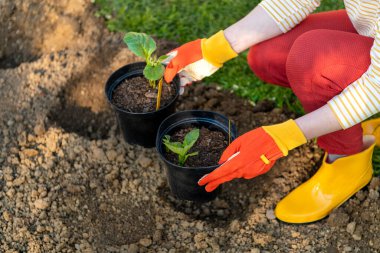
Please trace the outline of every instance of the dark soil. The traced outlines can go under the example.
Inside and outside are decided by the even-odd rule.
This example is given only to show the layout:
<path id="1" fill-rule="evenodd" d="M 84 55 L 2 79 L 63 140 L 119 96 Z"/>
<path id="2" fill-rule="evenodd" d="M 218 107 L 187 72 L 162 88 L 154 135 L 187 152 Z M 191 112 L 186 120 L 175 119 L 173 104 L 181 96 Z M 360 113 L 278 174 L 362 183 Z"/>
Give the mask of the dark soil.
<path id="1" fill-rule="evenodd" d="M 192 156 L 187 159 L 185 163 L 185 167 L 206 167 L 210 166 L 217 165 L 220 157 L 223 152 L 228 145 L 228 140 L 225 135 L 221 131 L 217 130 L 211 130 L 205 127 L 200 127 L 200 134 L 198 139 L 194 145 L 190 150 L 189 153 L 198 152 L 198 156 Z M 172 134 L 171 137 L 171 142 L 183 142 L 186 135 L 188 133 L 196 127 L 187 127 L 185 128 L 179 129 Z M 164 154 L 166 158 L 174 164 L 178 164 L 178 155 L 170 152 Z"/>
<path id="2" fill-rule="evenodd" d="M 150 86 L 148 81 L 143 77 L 135 77 L 133 78 L 124 80 L 119 86 L 117 86 L 113 93 L 112 99 L 112 103 L 118 107 L 125 110 L 132 112 L 144 113 L 147 112 L 155 111 L 156 105 L 157 89 L 154 89 Z M 160 108 L 162 108 L 173 100 L 176 94 L 175 88 L 171 85 L 167 85 L 164 81 L 161 99 L 161 104 Z"/>
<path id="3" fill-rule="evenodd" d="M 142 203 L 131 200 L 129 196 L 119 197 L 112 201 L 106 200 L 100 200 L 90 195 L 92 194 L 85 194 L 85 198 L 84 201 L 89 207 L 92 210 L 91 215 L 84 220 L 83 225 L 93 227 L 94 236 L 97 236 L 98 247 L 104 250 L 104 246 L 108 244 L 119 245 L 129 244 L 137 241 L 142 237 L 153 233 L 154 229 L 153 230 L 154 223 L 152 217 L 152 210 L 150 203 L 146 201 Z"/>

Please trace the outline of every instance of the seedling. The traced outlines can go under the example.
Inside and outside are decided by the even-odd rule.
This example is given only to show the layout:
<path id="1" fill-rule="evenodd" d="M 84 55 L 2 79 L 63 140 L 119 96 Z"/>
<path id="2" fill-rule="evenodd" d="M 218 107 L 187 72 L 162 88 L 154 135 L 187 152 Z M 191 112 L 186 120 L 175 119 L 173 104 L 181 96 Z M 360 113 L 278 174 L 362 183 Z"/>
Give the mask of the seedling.
<path id="1" fill-rule="evenodd" d="M 188 152 L 199 138 L 199 129 L 193 129 L 193 130 L 186 134 L 183 143 L 177 142 L 170 142 L 170 138 L 171 138 L 169 135 L 165 135 L 163 139 L 163 143 L 166 147 L 169 150 L 176 154 L 178 154 L 179 165 L 183 166 L 186 161 L 188 157 L 198 155 L 198 152 L 194 152 L 189 154 L 187 154 Z"/>
<path id="2" fill-rule="evenodd" d="M 154 54 L 157 48 L 156 43 L 153 38 L 148 35 L 144 33 L 129 32 L 124 36 L 124 41 L 127 45 L 130 50 L 136 55 L 145 59 L 146 65 L 143 72 L 144 76 L 149 82 L 152 88 L 157 88 L 158 83 L 158 89 L 156 109 L 157 110 L 159 109 L 162 89 L 163 77 L 165 69 L 164 65 L 161 63 L 169 56 L 165 55 L 158 57 Z"/>

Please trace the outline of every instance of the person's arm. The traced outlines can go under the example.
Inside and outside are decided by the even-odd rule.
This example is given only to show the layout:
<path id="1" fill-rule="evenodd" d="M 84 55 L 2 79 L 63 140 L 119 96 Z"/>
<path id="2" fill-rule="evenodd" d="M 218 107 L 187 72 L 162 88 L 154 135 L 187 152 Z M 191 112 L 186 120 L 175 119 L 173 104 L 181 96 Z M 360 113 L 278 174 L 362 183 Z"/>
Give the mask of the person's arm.
<path id="1" fill-rule="evenodd" d="M 236 23 L 224 30 L 224 34 L 226 38 L 235 52 L 240 53 L 252 46 L 266 40 L 277 36 L 283 33 L 274 20 L 261 6 L 258 6 L 245 17 Z"/>
<path id="2" fill-rule="evenodd" d="M 198 81 L 216 72 L 227 61 L 237 56 L 237 54 L 254 45 L 263 41 L 274 37 L 290 30 L 310 14 L 319 4 L 320 0 L 288 0 L 284 1 L 272 0 L 264 0 L 257 6 L 245 17 L 236 23 L 224 30 L 220 31 L 207 39 L 200 39 L 189 42 L 175 49 L 168 54 L 169 58 L 164 61 L 167 65 L 165 72 L 165 79 L 167 83 L 171 82 L 176 74 L 179 74 L 181 81 L 181 90 L 188 84 L 194 81 Z"/>
<path id="3" fill-rule="evenodd" d="M 326 105 L 312 112 L 308 113 L 301 117 L 296 119 L 295 121 L 298 126 L 304 134 L 305 138 L 309 140 L 323 135 L 337 131 L 342 129 L 337 118 L 329 106 Z"/>
<path id="4" fill-rule="evenodd" d="M 224 33 L 226 38 L 230 43 L 231 47 L 238 53 L 243 51 L 256 44 L 286 32 L 290 30 L 303 20 L 320 5 L 320 0 L 290 0 L 286 1 L 270 0 L 264 0 L 246 16 L 236 23 L 225 29 Z"/>

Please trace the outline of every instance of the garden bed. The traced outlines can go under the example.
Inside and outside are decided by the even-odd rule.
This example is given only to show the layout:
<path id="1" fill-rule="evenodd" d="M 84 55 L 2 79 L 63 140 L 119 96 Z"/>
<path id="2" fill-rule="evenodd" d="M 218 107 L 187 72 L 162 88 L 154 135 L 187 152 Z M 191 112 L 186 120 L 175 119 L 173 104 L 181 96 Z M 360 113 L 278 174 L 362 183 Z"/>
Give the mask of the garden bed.
<path id="1" fill-rule="evenodd" d="M 116 122 L 103 94 L 105 80 L 117 68 L 137 60 L 124 46 L 120 34 L 110 34 L 100 19 L 95 18 L 93 8 L 88 1 L 55 1 L 19 0 L 0 3 L 1 22 L 13 22 L 12 29 L 6 32 L 10 40 L 17 41 L 17 31 L 34 27 L 37 44 L 15 47 L 0 45 L 1 49 L 7 51 L 1 61 L 0 84 L 0 252 L 7 252 L 154 252 L 345 252 L 380 252 L 380 223 L 379 178 L 373 179 L 371 183 L 322 221 L 306 225 L 289 225 L 275 220 L 273 212 L 276 203 L 290 191 L 313 174 L 321 159 L 322 152 L 311 142 L 291 152 L 288 157 L 280 160 L 269 173 L 252 180 L 236 180 L 223 186 L 223 191 L 215 201 L 203 204 L 177 200 L 170 195 L 164 172 L 164 165 L 154 150 L 125 144 L 116 127 Z M 179 100 L 177 110 L 194 109 L 211 110 L 222 113 L 232 119 L 241 133 L 262 125 L 281 122 L 295 115 L 274 107 L 269 101 L 254 106 L 249 102 L 216 87 L 199 84 L 189 88 Z M 13 62 L 8 56 L 20 50 L 27 50 Z M 51 42 L 59 35 L 67 38 L 64 45 Z M 46 20 L 55 20 L 43 31 Z M 33 9 L 40 18 L 28 12 Z"/>

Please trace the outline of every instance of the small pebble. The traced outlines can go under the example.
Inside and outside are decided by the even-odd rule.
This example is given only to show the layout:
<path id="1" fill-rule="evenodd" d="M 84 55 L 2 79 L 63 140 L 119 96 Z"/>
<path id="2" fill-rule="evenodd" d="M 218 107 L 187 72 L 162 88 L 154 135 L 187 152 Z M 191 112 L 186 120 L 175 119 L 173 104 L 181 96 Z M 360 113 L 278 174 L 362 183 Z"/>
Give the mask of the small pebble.
<path id="1" fill-rule="evenodd" d="M 24 155 L 28 157 L 33 157 L 38 155 L 38 151 L 34 149 L 25 149 L 23 152 Z"/>
<path id="2" fill-rule="evenodd" d="M 202 222 L 197 222 L 195 226 L 197 230 L 202 231 L 203 231 L 203 227 L 204 229 L 203 224 Z"/>
<path id="3" fill-rule="evenodd" d="M 352 250 L 353 249 L 349 246 L 344 246 L 343 248 L 344 252 L 351 252 Z"/>
<path id="4" fill-rule="evenodd" d="M 140 239 L 139 244 L 145 247 L 149 247 L 152 243 L 152 240 L 148 238 L 142 238 L 144 239 Z"/>
<path id="5" fill-rule="evenodd" d="M 139 247 L 135 244 L 130 244 L 128 247 L 128 248 L 127 252 L 130 253 L 138 253 L 139 249 Z"/>
<path id="6" fill-rule="evenodd" d="M 377 190 L 371 189 L 370 188 L 368 197 L 373 200 L 377 200 L 379 197 L 379 192 Z"/>
<path id="7" fill-rule="evenodd" d="M 362 237 L 360 235 L 354 234 L 352 236 L 354 240 L 358 241 L 361 240 Z"/>
<path id="8" fill-rule="evenodd" d="M 269 220 L 273 220 L 277 218 L 276 217 L 274 213 L 274 210 L 272 209 L 268 209 L 266 212 L 266 216 Z"/>
<path id="9" fill-rule="evenodd" d="M 295 238 L 299 237 L 300 235 L 300 233 L 298 232 L 292 231 L 291 234 L 292 237 Z"/>
<path id="10" fill-rule="evenodd" d="M 153 235 L 153 241 L 157 242 L 161 240 L 162 238 L 162 230 L 159 230 L 159 229 L 155 231 Z"/>
<path id="11" fill-rule="evenodd" d="M 354 222 L 350 222 L 347 226 L 346 230 L 349 234 L 353 235 L 354 232 L 356 227 L 356 223 Z"/>
<path id="12" fill-rule="evenodd" d="M 143 168 L 147 168 L 151 165 L 152 161 L 153 160 L 147 157 L 143 156 L 141 157 L 140 157 L 138 161 L 139 165 L 143 167 Z"/>
<path id="13" fill-rule="evenodd" d="M 49 207 L 49 206 L 48 202 L 42 199 L 38 199 L 34 202 L 34 206 L 38 209 L 45 209 Z"/>
<path id="14" fill-rule="evenodd" d="M 6 219 L 4 220 L 8 222 L 11 221 L 11 215 L 8 211 L 4 211 L 3 214 L 3 218 Z"/>
<path id="15" fill-rule="evenodd" d="M 114 150 L 108 150 L 107 152 L 106 150 L 106 154 L 107 158 L 111 161 L 114 161 L 118 155 L 116 151 Z"/>

